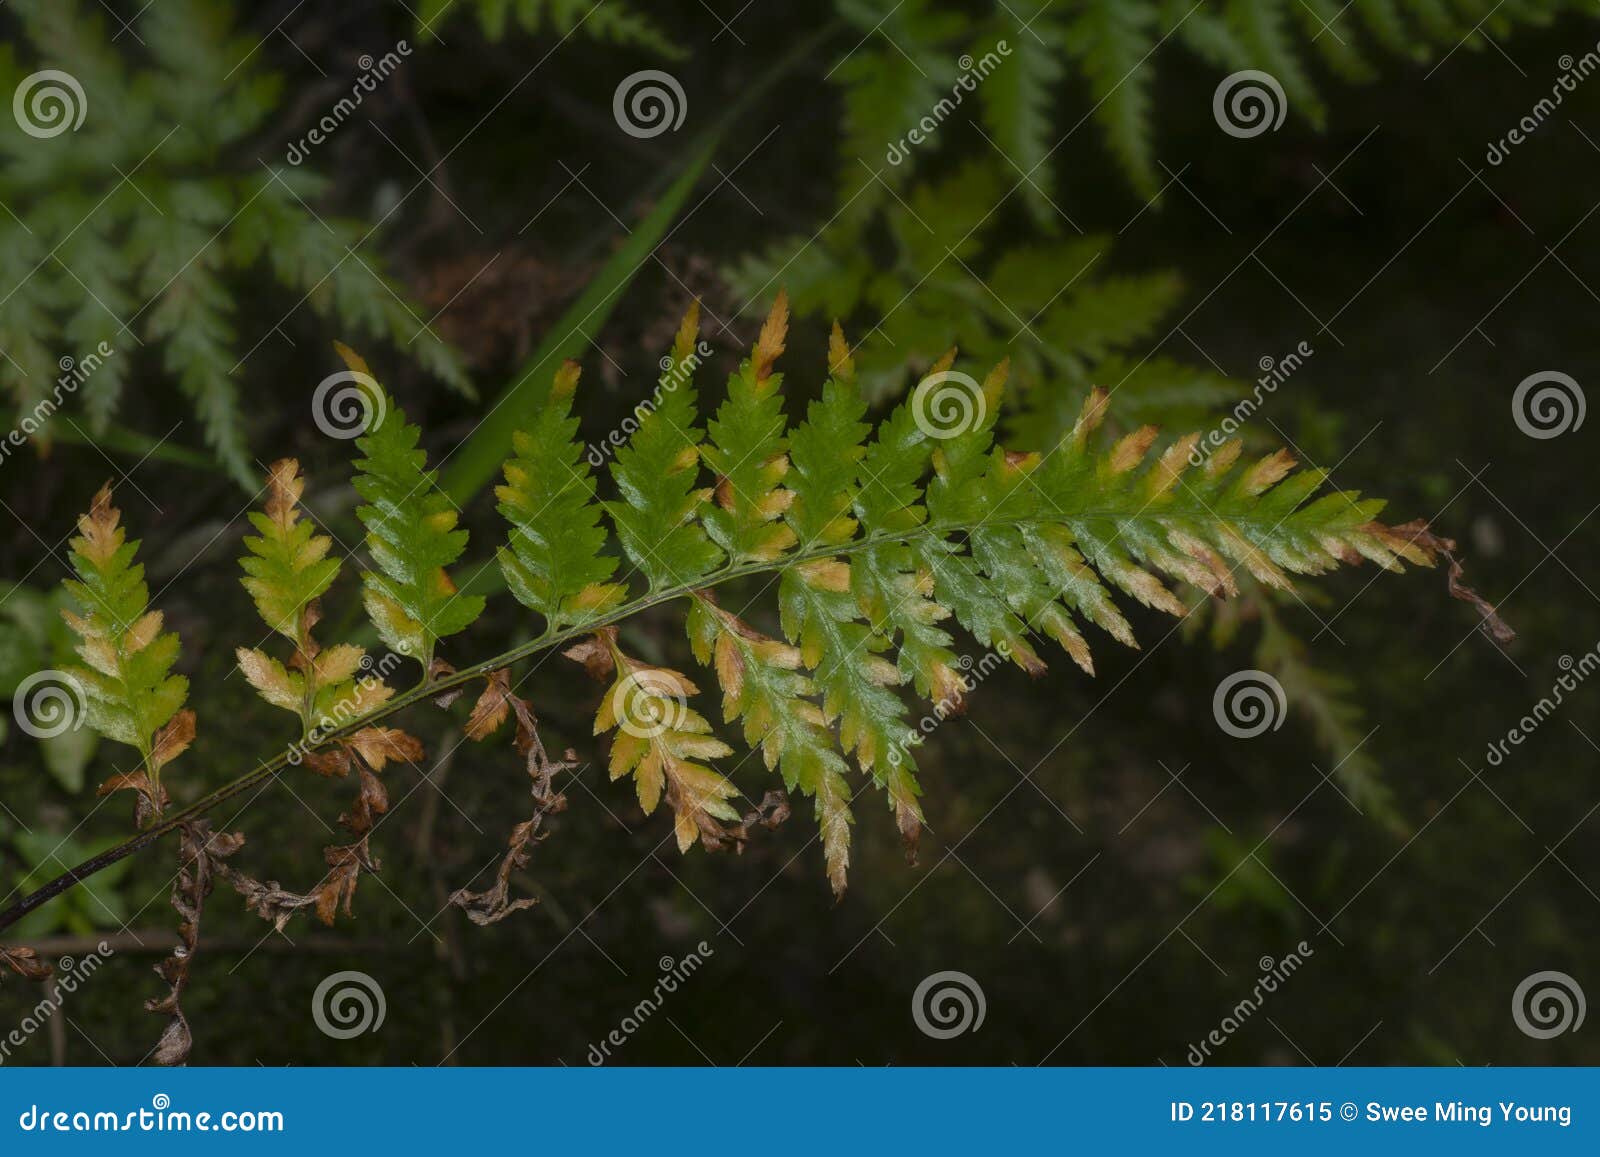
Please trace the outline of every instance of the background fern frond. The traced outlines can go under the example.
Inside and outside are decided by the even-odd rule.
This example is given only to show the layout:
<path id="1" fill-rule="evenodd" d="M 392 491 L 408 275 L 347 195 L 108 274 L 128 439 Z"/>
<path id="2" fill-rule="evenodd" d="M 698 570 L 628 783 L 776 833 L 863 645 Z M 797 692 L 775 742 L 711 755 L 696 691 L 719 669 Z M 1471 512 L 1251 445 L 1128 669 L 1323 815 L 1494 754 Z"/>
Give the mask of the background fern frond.
<path id="1" fill-rule="evenodd" d="M 264 260 L 284 290 L 352 331 L 401 345 L 432 373 L 465 394 L 472 391 L 459 360 L 375 260 L 358 252 L 371 229 L 314 210 L 328 182 L 299 167 L 273 169 L 231 160 L 278 106 L 283 85 L 251 62 L 257 46 L 233 33 L 227 6 L 196 0 L 172 0 L 139 13 L 139 38 L 148 50 L 133 57 L 115 50 L 101 13 L 77 0 L 20 0 L 7 6 L 21 33 L 0 57 L 0 87 L 14 92 L 37 67 L 65 70 L 82 86 L 86 114 L 76 131 L 40 139 L 11 117 L 0 123 L 0 199 L 11 209 L 0 226 L 0 270 L 8 289 L 0 308 L 0 385 L 20 412 L 45 401 L 67 365 L 97 363 L 77 381 L 90 435 L 101 437 L 122 405 L 125 384 L 145 357 L 186 396 L 216 458 L 242 485 L 251 485 L 256 468 L 246 443 L 242 371 L 255 349 L 242 327 L 238 296 L 254 289 L 253 270 Z"/>

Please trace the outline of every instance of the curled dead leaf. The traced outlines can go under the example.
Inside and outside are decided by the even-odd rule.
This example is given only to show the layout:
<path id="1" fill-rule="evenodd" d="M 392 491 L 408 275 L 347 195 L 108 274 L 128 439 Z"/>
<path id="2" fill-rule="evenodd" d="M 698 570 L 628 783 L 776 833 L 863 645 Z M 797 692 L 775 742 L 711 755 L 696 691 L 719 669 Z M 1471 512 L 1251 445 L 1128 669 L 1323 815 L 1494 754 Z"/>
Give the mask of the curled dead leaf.
<path id="1" fill-rule="evenodd" d="M 563 651 L 564 656 L 581 664 L 593 679 L 603 682 L 608 681 L 614 669 L 613 648 L 616 636 L 616 629 L 607 627 L 599 630 Z"/>
<path id="2" fill-rule="evenodd" d="M 1474 607 L 1481 619 L 1480 625 L 1484 632 L 1498 642 L 1504 644 L 1516 639 L 1516 631 L 1500 616 L 1496 607 L 1471 587 L 1462 582 L 1464 568 L 1456 556 L 1457 545 L 1454 540 L 1433 534 L 1427 522 L 1421 519 L 1383 529 L 1400 543 L 1415 544 L 1430 556 L 1439 555 L 1448 561 L 1447 586 L 1449 595 Z"/>
<path id="3" fill-rule="evenodd" d="M 467 721 L 465 729 L 469 738 L 480 741 L 497 731 L 510 712 L 512 697 L 509 680 L 509 670 L 503 668 L 492 672 L 487 677 L 485 688 L 474 705 Z"/>
<path id="4" fill-rule="evenodd" d="M 12 972 L 26 980 L 39 981 L 49 978 L 53 972 L 52 965 L 39 959 L 35 949 L 27 947 L 9 948 L 0 944 L 0 966 Z"/>
<path id="5" fill-rule="evenodd" d="M 421 741 L 400 729 L 374 726 L 365 728 L 350 736 L 346 741 L 374 771 L 381 771 L 389 760 L 410 763 L 415 763 L 423 758 L 425 753 Z"/>

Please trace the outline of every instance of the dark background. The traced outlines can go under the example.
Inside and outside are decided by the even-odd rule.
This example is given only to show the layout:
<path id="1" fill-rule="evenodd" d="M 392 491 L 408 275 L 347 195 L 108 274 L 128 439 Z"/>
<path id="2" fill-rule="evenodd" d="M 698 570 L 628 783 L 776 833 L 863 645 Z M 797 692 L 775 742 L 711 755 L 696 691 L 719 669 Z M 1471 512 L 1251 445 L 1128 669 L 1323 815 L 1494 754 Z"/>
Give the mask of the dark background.
<path id="1" fill-rule="evenodd" d="M 1600 288 L 1600 82 L 1592 81 L 1497 168 L 1483 154 L 1551 86 L 1558 56 L 1594 47 L 1595 21 L 1571 17 L 1438 65 L 1388 58 L 1374 84 L 1321 81 L 1330 116 L 1320 133 L 1292 114 L 1277 134 L 1244 142 L 1221 135 L 1209 111 L 1216 73 L 1182 54 L 1162 57 L 1155 105 L 1157 156 L 1182 178 L 1153 211 L 1116 176 L 1097 132 L 1077 131 L 1053 161 L 1075 220 L 1119 236 L 1118 269 L 1178 268 L 1188 288 L 1162 350 L 1249 380 L 1259 359 L 1309 341 L 1316 355 L 1267 405 L 1268 417 L 1344 485 L 1389 497 L 1392 522 L 1421 516 L 1460 541 L 1469 579 L 1520 632 L 1501 649 L 1434 571 L 1375 579 L 1370 566 L 1314 582 L 1327 601 L 1292 612 L 1319 668 L 1350 680 L 1404 830 L 1375 823 L 1323 781 L 1329 762 L 1299 717 L 1257 741 L 1230 740 L 1212 721 L 1211 691 L 1251 653 L 1174 633 L 1150 611 L 1133 615 L 1143 651 L 1099 645 L 1093 682 L 1058 661 L 1043 681 L 1002 670 L 920 752 L 929 826 L 919 868 L 905 866 L 889 816 L 868 796 L 858 803 L 850 893 L 832 902 L 808 806 L 737 858 L 676 854 L 665 813 L 646 819 L 599 759 L 566 786 L 571 806 L 519 882 L 543 903 L 490 929 L 473 928 L 444 898 L 494 862 L 525 791 L 509 742 L 458 745 L 462 713 L 414 712 L 410 726 L 428 741 L 430 785 L 406 768 L 389 774 L 394 807 L 374 839 L 384 872 L 362 883 L 354 919 L 275 936 L 219 889 L 186 1001 L 199 1064 L 577 1064 L 655 986 L 659 961 L 710 943 L 715 955 L 614 1056 L 627 1064 L 1174 1064 L 1251 991 L 1261 957 L 1280 959 L 1304 939 L 1315 954 L 1215 1055 L 1221 1064 L 1568 1064 L 1600 1062 L 1594 1024 L 1550 1040 L 1529 1039 L 1511 1018 L 1512 991 L 1529 973 L 1557 968 L 1598 994 L 1600 689 L 1585 686 L 1499 768 L 1484 753 L 1552 688 L 1559 665 L 1600 645 L 1593 421 L 1553 441 L 1529 439 L 1511 421 L 1511 391 L 1536 370 L 1600 381 L 1592 345 Z M 415 183 L 415 169 L 363 122 L 369 116 L 419 157 L 486 121 L 447 161 L 448 191 L 473 224 L 418 196 L 375 243 L 422 293 L 451 261 L 473 268 L 502 250 L 521 274 L 451 308 L 443 325 L 491 396 L 612 245 L 658 190 L 689 133 L 636 143 L 614 130 L 610 92 L 649 55 L 544 32 L 491 45 L 465 21 L 404 65 L 403 87 L 359 114 L 318 157 L 340 211 L 360 214 Z M 750 154 L 639 276 L 588 357 L 584 433 L 599 437 L 654 384 L 656 360 L 692 286 L 729 317 L 715 270 L 777 235 L 814 230 L 833 212 L 838 97 L 822 78 L 855 37 L 841 34 L 748 112 L 718 153 L 723 172 Z M 222 475 L 151 459 L 120 494 L 171 623 L 182 633 L 201 739 L 170 776 L 179 801 L 224 782 L 288 735 L 230 666 L 256 625 L 233 561 L 246 498 Z M 170 939 L 168 852 L 144 855 L 119 885 L 130 915 L 116 936 L 125 947 L 11 1063 L 139 1063 L 163 1023 L 138 1007 L 161 988 L 149 969 Z M 356 542 L 343 445 L 320 439 L 305 415 L 310 387 L 333 368 L 327 325 L 306 316 L 264 355 L 248 410 L 256 455 L 297 454 L 314 481 L 307 497 L 343 539 Z M 669 67 L 687 89 L 691 119 L 728 103 L 817 22 L 802 5 L 706 0 L 745 42 L 737 45 L 697 3 L 652 5 L 692 52 Z M 94 448 L 64 445 L 0 466 L 0 574 L 45 585 L 63 574 L 57 542 L 111 468 Z M 265 4 L 242 17 L 271 66 L 307 91 L 321 83 L 300 52 L 338 78 L 354 55 L 407 33 L 398 6 Z M 309 886 L 348 788 L 299 773 L 217 819 L 246 833 L 256 872 Z M 0 791 L 18 826 L 65 832 L 93 803 L 56 786 L 15 729 L 0 752 Z M 386 349 L 371 358 L 439 456 L 471 430 L 481 406 L 440 390 Z M 598 689 L 552 657 L 527 680 L 552 746 L 599 753 L 588 733 Z M 378 979 L 389 1007 L 380 1032 L 329 1041 L 309 1015 L 317 982 L 347 967 Z M 987 996 L 982 1029 L 945 1042 L 917 1031 L 910 1002 L 922 978 L 948 968 L 973 976 Z M 503 594 L 448 654 L 468 662 L 534 630 Z M 130 383 L 133 424 L 165 430 L 183 411 L 155 366 Z M 649 613 L 630 636 L 643 652 L 690 670 L 678 614 Z M 801 394 L 822 378 L 824 329 L 798 324 L 784 366 Z M 0 1031 L 22 1017 L 39 993 L 10 976 L 0 986 Z M 348 571 L 330 598 L 329 624 L 354 623 L 355 581 Z M 97 810 L 80 837 L 125 835 L 125 804 Z M 277 300 L 241 308 L 247 345 L 284 310 Z M 770 785 L 752 760 L 736 779 L 753 797 Z M 469 521 L 491 542 L 495 520 L 481 500 Z M 762 310 L 752 306 L 731 327 L 751 341 Z M 1302 400 L 1339 420 L 1301 426 Z M 535 58 L 552 58 L 490 112 Z M 1082 97 L 1060 94 L 1069 126 Z M 26 868 L 12 849 L 0 877 Z"/>

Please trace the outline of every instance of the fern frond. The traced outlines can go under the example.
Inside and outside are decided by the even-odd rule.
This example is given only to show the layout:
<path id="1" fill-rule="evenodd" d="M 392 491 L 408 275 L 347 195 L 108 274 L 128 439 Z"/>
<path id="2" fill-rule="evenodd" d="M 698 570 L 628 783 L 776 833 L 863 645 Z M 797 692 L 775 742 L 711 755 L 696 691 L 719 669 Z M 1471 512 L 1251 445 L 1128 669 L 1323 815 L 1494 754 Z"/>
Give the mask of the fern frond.
<path id="1" fill-rule="evenodd" d="M 548 401 L 533 425 L 513 436 L 514 456 L 504 464 L 505 484 L 496 488 L 499 511 L 513 527 L 508 545 L 498 549 L 498 561 L 510 589 L 520 602 L 543 615 L 551 629 L 580 624 L 606 613 L 626 597 L 626 585 L 604 581 L 616 570 L 618 558 L 604 554 L 609 535 L 600 524 L 602 510 L 595 499 L 595 485 L 583 446 L 575 440 L 579 420 L 570 413 L 580 371 L 576 363 L 568 361 L 556 375 Z"/>
<path id="2" fill-rule="evenodd" d="M 263 512 L 249 512 L 249 520 L 259 533 L 243 539 L 250 556 L 240 561 L 246 575 L 242 582 L 266 625 L 299 646 L 306 637 L 305 610 L 331 586 L 340 568 L 339 559 L 327 557 L 333 542 L 329 536 L 316 534 L 311 520 L 301 518 L 299 504 L 305 484 L 296 459 L 281 459 L 268 468 L 267 499 Z"/>
<path id="3" fill-rule="evenodd" d="M 1004 362 L 980 384 L 951 369 L 953 354 L 935 364 L 926 385 L 958 392 L 947 399 L 920 389 L 891 415 L 870 444 L 847 348 L 837 331 L 829 354 L 834 376 L 787 441 L 773 395 L 759 389 L 784 314 L 778 308 L 731 388 L 720 445 L 704 456 L 725 470 L 735 451 L 770 469 L 746 479 L 768 501 L 780 477 L 793 545 L 779 554 L 740 548 L 734 529 L 753 534 L 766 526 L 759 500 L 741 506 L 742 524 L 723 506 L 702 515 L 730 549 L 732 570 L 782 564 L 779 599 L 786 643 L 768 637 L 700 591 L 690 606 L 690 634 L 698 658 L 716 671 L 724 693 L 724 713 L 794 789 L 816 797 L 834 885 L 848 864 L 849 796 L 842 753 L 850 753 L 887 789 L 904 833 L 913 839 L 921 818 L 898 685 L 909 680 L 944 711 L 959 710 L 966 687 L 942 623 L 948 617 L 1031 674 L 1045 670 L 1034 635 L 1054 639 L 1081 668 L 1093 672 L 1087 626 L 1135 646 L 1134 631 L 1113 592 L 1172 615 L 1186 612 L 1164 578 L 1223 595 L 1237 590 L 1236 569 L 1272 586 L 1365 556 L 1388 566 L 1431 561 L 1426 550 L 1374 522 L 1379 506 L 1345 494 L 1301 506 L 1322 480 L 1318 471 L 1289 476 L 1293 461 L 1281 453 L 1240 466 L 1241 445 L 1230 444 L 1197 470 L 1190 463 L 1193 435 L 1152 456 L 1155 428 L 1141 427 L 1106 449 L 1093 437 L 1108 413 L 1105 391 L 1093 391 L 1068 436 L 1044 455 L 1005 451 L 993 439 L 1007 375 Z M 941 404 L 960 409 L 960 429 L 937 429 Z M 672 493 L 685 493 L 693 479 L 672 479 Z"/>
<path id="4" fill-rule="evenodd" d="M 843 87 L 843 125 L 840 135 L 840 202 L 850 214 L 861 215 L 883 194 L 879 179 L 891 187 L 904 181 L 904 169 L 897 165 L 883 166 L 878 160 L 928 116 L 941 99 L 949 99 L 952 57 L 944 45 L 968 26 L 965 16 L 939 9 L 936 0 L 838 0 L 837 10 L 863 41 L 832 72 Z"/>
<path id="5" fill-rule="evenodd" d="M 366 609 L 380 636 L 394 651 L 421 661 L 425 673 L 431 668 L 437 641 L 466 629 L 484 609 L 484 597 L 460 594 L 446 569 L 460 558 L 467 544 L 468 531 L 457 528 L 458 510 L 437 485 L 436 472 L 426 467 L 426 453 L 418 447 L 421 429 L 406 422 L 404 412 L 393 406 L 358 354 L 341 345 L 338 349 L 360 388 L 371 397 L 373 422 L 356 444 L 365 456 L 357 462 L 356 490 L 367 502 L 356 511 L 367 531 L 366 543 L 378 570 L 363 573 Z"/>
<path id="6" fill-rule="evenodd" d="M 700 439 L 693 374 L 701 359 L 696 346 L 699 310 L 693 305 L 680 327 L 653 402 L 638 421 L 638 428 L 626 446 L 618 451 L 611 472 L 621 497 L 606 507 L 616 525 L 622 549 L 654 590 L 690 582 L 709 573 L 723 558 L 722 551 L 712 542 L 697 516 L 715 488 L 698 486 Z"/>
<path id="7" fill-rule="evenodd" d="M 425 326 L 401 287 L 358 248 L 370 231 L 312 209 L 328 182 L 294 163 L 264 172 L 242 142 L 257 132 L 283 99 L 281 79 L 257 70 L 257 45 L 232 33 L 228 5 L 168 0 L 139 15 L 141 53 L 119 53 L 96 5 L 74 0 L 17 0 L 7 6 L 19 33 L 0 57 L 0 87 L 16 93 L 35 68 L 63 70 L 82 88 L 83 102 L 70 92 L 66 116 L 84 113 L 80 126 L 51 140 L 30 135 L 17 117 L 0 124 L 0 200 L 10 209 L 0 233 L 0 273 L 14 289 L 0 305 L 0 385 L 23 412 L 34 409 L 58 381 L 81 393 L 90 433 L 99 439 L 117 413 L 124 386 L 147 355 L 186 397 L 216 458 L 241 485 L 253 485 L 254 460 L 246 444 L 243 366 L 255 351 L 237 308 L 238 294 L 264 262 L 289 294 L 350 329 L 402 345 L 429 371 L 465 394 L 472 391 L 458 357 Z M 72 378 L 64 377 L 56 359 L 64 352 L 77 364 Z"/>
<path id="8" fill-rule="evenodd" d="M 1008 0 L 995 6 L 975 44 L 960 6 L 950 0 L 897 4 L 890 0 L 847 0 L 839 9 L 860 30 L 861 42 L 829 77 L 843 88 L 843 156 L 840 196 L 846 218 L 855 219 L 889 200 L 860 159 L 881 156 L 886 142 L 900 141 L 912 125 L 943 122 L 960 102 L 960 89 L 950 87 L 948 61 L 964 49 L 979 57 L 998 37 L 1011 51 L 982 81 L 979 93 L 987 133 L 1026 180 L 1019 189 L 1041 225 L 1054 221 L 1048 153 L 1081 119 L 1077 112 L 1055 121 L 1049 113 L 1060 83 L 1083 88 L 1078 94 L 1136 193 L 1154 198 L 1160 187 L 1152 135 L 1151 103 L 1159 68 L 1179 45 L 1226 74 L 1247 70 L 1266 71 L 1281 85 L 1291 112 L 1321 127 L 1325 104 L 1306 62 L 1314 52 L 1345 80 L 1365 82 L 1378 74 L 1373 59 L 1379 52 L 1415 61 L 1462 47 L 1477 49 L 1523 26 L 1545 26 L 1563 12 L 1586 10 L 1580 0 L 1350 0 L 1057 0 Z M 891 185 L 905 183 L 909 160 L 937 150 L 926 141 L 906 150 L 876 176 Z"/>
<path id="9" fill-rule="evenodd" d="M 688 704 L 700 689 L 680 672 L 631 659 L 620 650 L 614 630 L 606 629 L 565 652 L 595 674 L 609 673 L 614 677 L 594 720 L 594 735 L 615 731 L 609 763 L 610 779 L 633 776 L 641 809 L 650 816 L 664 796 L 674 811 L 676 840 L 681 853 L 700 840 L 709 850 L 721 846 L 724 830 L 717 820 L 737 821 L 740 815 L 728 801 L 740 795 L 734 784 L 703 762 L 732 754 L 731 748 L 711 734 L 711 724 Z"/>
<path id="10" fill-rule="evenodd" d="M 733 563 L 772 561 L 795 543 L 795 533 L 781 518 L 795 495 L 778 484 L 788 472 L 789 462 L 785 452 L 785 428 L 780 375 L 773 373 L 773 365 L 783 349 L 788 317 L 787 299 L 781 291 L 759 335 L 754 351 L 730 379 L 727 398 L 707 427 L 709 438 L 700 453 L 716 480 L 713 492 L 715 504 L 702 513 L 707 532 Z"/>
<path id="11" fill-rule="evenodd" d="M 804 666 L 813 672 L 828 724 L 838 723 L 841 747 L 886 790 L 908 849 L 913 851 L 924 818 L 916 797 L 921 793 L 904 739 L 908 731 L 906 704 L 893 689 L 905 680 L 902 671 L 881 655 L 892 648 L 892 639 L 873 623 L 854 589 L 851 563 L 837 557 L 801 563 L 783 570 L 778 594 L 784 635 L 799 648 Z M 853 367 L 841 329 L 835 325 L 830 344 L 831 377 L 790 440 L 793 502 L 786 516 L 803 549 L 842 544 L 854 538 L 858 524 L 853 512 L 858 472 L 866 455 L 866 405 L 855 385 Z"/>
<path id="12" fill-rule="evenodd" d="M 70 542 L 73 569 L 78 577 L 63 582 L 80 611 L 62 610 L 63 618 L 81 641 L 75 649 L 85 665 L 67 672 L 84 694 L 85 720 L 99 734 L 138 749 L 142 764 L 141 772 L 124 774 L 106 783 L 101 792 L 129 789 L 139 792 L 141 819 L 161 815 L 166 798 L 160 783 L 161 770 L 188 747 L 195 733 L 193 712 L 182 710 L 188 694 L 188 679 L 170 672 L 179 652 L 179 636 L 163 630 L 163 613 L 150 610 L 143 566 L 135 561 L 139 542 L 127 540 L 108 484 L 97 493 L 89 511 L 78 519 L 79 535 Z"/>
<path id="13" fill-rule="evenodd" d="M 926 379 L 872 433 L 850 350 L 836 326 L 829 350 L 832 374 L 798 426 L 786 429 L 775 362 L 782 345 L 787 311 L 781 296 L 701 443 L 692 392 L 682 374 L 696 329 L 692 312 L 680 331 L 662 388 L 612 469 L 622 499 L 607 504 L 623 548 L 647 579 L 646 602 L 690 595 L 689 634 L 697 658 L 717 673 L 725 715 L 790 787 L 815 798 L 832 882 L 842 888 L 849 859 L 851 799 L 848 756 L 883 789 L 909 846 L 923 823 L 903 686 L 933 701 L 939 717 L 962 710 L 969 687 L 950 632 L 956 626 L 1033 676 L 1047 668 L 1038 641 L 1051 640 L 1083 671 L 1093 674 L 1092 632 L 1136 647 L 1135 628 L 1123 600 L 1174 616 L 1187 614 L 1179 586 L 1222 597 L 1238 592 L 1240 574 L 1271 588 L 1363 558 L 1397 570 L 1403 560 L 1431 566 L 1432 549 L 1375 521 L 1383 505 L 1346 492 L 1313 500 L 1322 472 L 1297 472 L 1283 451 L 1248 461 L 1236 439 L 1194 465 L 1195 434 L 1156 450 L 1156 427 L 1141 425 L 1113 441 L 1102 437 L 1110 396 L 1095 388 L 1065 432 L 1042 452 L 1010 451 L 997 440 L 1008 376 L 1004 360 L 980 382 L 954 369 L 954 351 L 930 365 Z M 721 606 L 708 589 L 728 577 L 777 570 L 780 640 Z M 549 429 L 571 460 L 564 394 Z M 614 622 L 638 602 L 622 601 L 593 621 Z M 546 499 L 559 498 L 571 478 L 550 477 Z M 632 772 L 643 757 L 635 746 L 618 766 Z M 1176 369 L 1158 362 L 1154 380 L 1170 380 Z M 1144 321 L 1112 318 L 1130 334 Z"/>
<path id="14" fill-rule="evenodd" d="M 1149 106 L 1155 66 L 1148 60 L 1156 40 L 1156 7 L 1148 0 L 1082 0 L 1063 31 L 1061 45 L 1087 79 L 1095 117 L 1105 132 L 1108 146 L 1124 168 L 1138 193 L 1153 198 L 1159 186 L 1150 152 Z"/>
<path id="15" fill-rule="evenodd" d="M 760 750 L 768 770 L 779 769 L 787 788 L 814 798 L 829 878 L 835 894 L 842 894 L 846 886 L 852 817 L 846 764 L 836 747 L 823 710 L 812 699 L 816 689 L 804 671 L 799 649 L 765 636 L 717 605 L 707 592 L 695 596 L 688 615 L 688 633 L 697 659 L 714 670 L 723 691 L 724 720 L 741 722 L 746 743 Z"/>
<path id="16" fill-rule="evenodd" d="M 986 33 L 968 51 L 979 60 L 999 45 L 1006 47 L 1003 61 L 983 77 L 979 90 L 985 122 L 996 146 L 1015 165 L 1015 175 L 1035 220 L 1044 228 L 1054 229 L 1058 214 L 1051 200 L 1054 185 L 1049 159 L 1056 142 L 1050 115 L 1055 88 L 1064 75 L 1064 63 L 1050 45 L 1059 34 L 1051 5 L 1043 0 L 1018 0 L 1000 7 Z"/>
<path id="17" fill-rule="evenodd" d="M 686 598 L 690 649 L 720 685 L 723 717 L 790 789 L 813 798 L 831 887 L 846 888 L 854 817 L 851 761 L 882 790 L 908 849 L 914 850 L 924 817 L 904 687 L 933 701 L 933 718 L 961 711 L 971 686 L 953 649 L 956 627 L 1034 676 L 1046 670 L 1046 639 L 1092 675 L 1092 634 L 1137 646 L 1130 602 L 1176 617 L 1190 613 L 1173 586 L 1232 597 L 1244 582 L 1287 591 L 1293 578 L 1368 560 L 1395 571 L 1450 549 L 1419 524 L 1395 529 L 1376 521 L 1384 504 L 1347 491 L 1314 497 L 1324 478 L 1283 451 L 1249 458 L 1237 439 L 1198 459 L 1194 434 L 1162 446 L 1152 425 L 1107 440 L 1108 392 L 1091 390 L 1069 431 L 1038 451 L 1011 450 L 999 438 L 1009 370 L 1004 360 L 979 381 L 956 368 L 954 349 L 934 363 L 924 381 L 872 431 L 850 349 L 836 326 L 829 347 L 830 376 L 796 428 L 786 428 L 776 369 L 787 317 L 780 302 L 736 374 L 702 447 L 690 374 L 698 361 L 694 310 L 680 328 L 661 388 L 611 470 L 621 497 L 607 505 L 622 550 L 645 576 L 642 592 L 608 581 L 615 565 L 570 414 L 577 368 L 561 367 L 549 407 L 518 435 L 499 498 L 512 530 L 502 560 L 525 602 L 548 619 L 539 637 L 458 673 L 432 662 L 433 643 L 473 621 L 483 600 L 456 597 L 446 572 L 466 544 L 455 510 L 435 490 L 418 435 L 352 352 L 342 351 L 376 418 L 359 445 L 356 484 L 376 570 L 365 575 L 366 600 L 384 638 L 429 665 L 423 685 L 401 696 L 365 676 L 359 647 L 318 648 L 309 633 L 334 571 L 297 507 L 303 485 L 293 461 L 276 463 L 246 560 L 246 583 L 268 623 L 296 644 L 289 663 L 241 649 L 240 667 L 270 703 L 302 713 L 312 769 L 331 776 L 360 771 L 360 796 L 345 822 L 357 842 L 328 850 L 329 877 L 305 896 L 246 880 L 251 905 L 274 922 L 310 907 L 330 918 L 370 863 L 367 839 L 388 797 L 376 774 L 388 760 L 420 758 L 418 741 L 379 722 L 400 708 L 487 678 L 466 730 L 481 740 L 514 712 L 539 811 L 512 834 L 500 884 L 562 801 L 551 781 L 559 765 L 544 754 L 531 704 L 510 692 L 509 664 L 559 644 L 608 686 L 594 730 L 612 734 L 611 776 L 630 776 L 645 812 L 670 804 L 679 849 L 739 845 L 754 824 L 774 825 L 788 809 L 763 803 L 739 820 L 734 775 L 711 765 L 733 752 L 689 701 L 699 690 L 684 673 L 625 654 L 614 626 L 644 609 Z M 102 685 L 98 698 L 123 706 L 121 716 L 101 711 L 102 730 L 143 743 L 153 769 L 165 760 L 185 685 L 166 673 L 177 645 L 149 612 L 140 573 L 103 493 L 75 545 L 81 579 L 73 591 L 108 617 L 75 622 L 91 665 L 134 682 Z M 779 638 L 723 605 L 715 587 L 763 574 L 777 580 Z M 488 922 L 517 909 L 501 885 L 460 901 Z M 1323 741 L 1337 744 L 1352 720 L 1338 708 L 1310 712 Z M 1312 680 L 1310 697 L 1338 690 Z"/>
<path id="18" fill-rule="evenodd" d="M 359 717 L 390 699 L 393 690 L 371 672 L 372 664 L 362 647 L 344 643 L 323 650 L 311 635 L 320 615 L 318 602 L 335 580 L 341 563 L 327 557 L 333 544 L 330 536 L 315 534 L 311 520 L 302 517 L 299 504 L 305 486 L 296 460 L 283 458 L 268 468 L 266 508 L 248 516 L 260 534 L 243 539 L 249 554 L 239 561 L 246 576 L 241 580 L 267 625 L 295 645 L 287 666 L 258 648 L 238 648 L 236 655 L 241 672 L 268 703 L 299 715 L 307 733 L 317 728 L 332 729 L 335 720 Z"/>

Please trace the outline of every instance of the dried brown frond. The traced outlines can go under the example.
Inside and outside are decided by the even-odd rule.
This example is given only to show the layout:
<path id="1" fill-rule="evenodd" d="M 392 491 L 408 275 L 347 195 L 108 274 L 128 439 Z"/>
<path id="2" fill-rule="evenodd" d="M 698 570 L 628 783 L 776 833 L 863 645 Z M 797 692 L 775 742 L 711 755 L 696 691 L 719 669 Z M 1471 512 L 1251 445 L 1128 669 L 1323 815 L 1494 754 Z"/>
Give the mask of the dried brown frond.
<path id="1" fill-rule="evenodd" d="M 537 898 L 510 899 L 511 873 L 528 865 L 533 848 L 549 835 L 542 830 L 546 817 L 566 810 L 567 798 L 553 787 L 555 775 L 578 765 L 575 752 L 568 750 L 560 761 L 550 760 L 538 731 L 537 720 L 530 702 L 512 693 L 507 669 L 499 669 L 488 674 L 485 687 L 468 718 L 467 734 L 478 741 L 490 736 L 510 713 L 516 718 L 515 746 L 524 756 L 535 808 L 532 816 L 514 827 L 508 840 L 508 849 L 499 866 L 493 886 L 482 892 L 473 892 L 464 886 L 451 895 L 450 903 L 461 908 L 473 922 L 481 926 L 492 925 L 514 913 L 536 905 Z"/>
<path id="2" fill-rule="evenodd" d="M 160 1066 L 186 1065 L 193 1043 L 191 1027 L 181 1005 L 199 943 L 200 928 L 204 905 L 214 886 L 214 876 L 224 869 L 222 862 L 236 853 L 245 841 L 240 833 L 213 834 L 208 821 L 199 820 L 180 826 L 180 869 L 173 883 L 170 902 L 180 917 L 178 946 L 154 968 L 170 987 L 165 995 L 145 1001 L 146 1010 L 170 1018 L 150 1059 Z"/>

